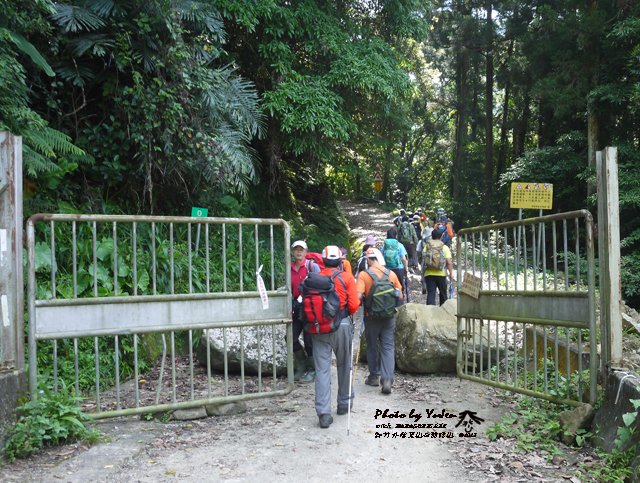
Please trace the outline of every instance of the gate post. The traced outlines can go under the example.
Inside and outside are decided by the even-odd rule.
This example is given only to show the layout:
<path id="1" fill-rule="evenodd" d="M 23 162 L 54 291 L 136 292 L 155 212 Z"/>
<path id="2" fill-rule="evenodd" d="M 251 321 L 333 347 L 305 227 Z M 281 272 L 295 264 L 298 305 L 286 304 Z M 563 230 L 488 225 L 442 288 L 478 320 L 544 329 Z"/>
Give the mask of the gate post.
<path id="1" fill-rule="evenodd" d="M 596 156 L 598 211 L 598 242 L 601 308 L 600 313 L 601 325 L 602 369 L 621 367 L 622 361 L 621 283 L 620 264 L 620 232 L 618 178 L 617 147 L 607 147 L 602 151 L 597 151 Z"/>
<path id="2" fill-rule="evenodd" d="M 14 136 L 7 132 L 0 132 L 0 422 L 12 421 L 18 400 L 23 394 L 26 388 L 24 353 L 24 313 L 23 258 L 22 197 L 22 138 Z M 0 429 L 0 447 L 4 440 L 4 425 Z"/>

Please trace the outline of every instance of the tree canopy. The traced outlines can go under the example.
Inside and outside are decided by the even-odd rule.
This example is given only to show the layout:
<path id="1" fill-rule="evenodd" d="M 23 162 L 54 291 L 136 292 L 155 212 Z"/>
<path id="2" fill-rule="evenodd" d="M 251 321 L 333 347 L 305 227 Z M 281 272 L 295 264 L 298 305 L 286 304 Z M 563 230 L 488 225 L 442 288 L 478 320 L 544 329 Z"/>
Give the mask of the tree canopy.
<path id="1" fill-rule="evenodd" d="M 339 229 L 340 223 L 327 205 L 334 196 L 374 198 L 433 213 L 440 205 L 450 211 L 458 227 L 516 217 L 508 207 L 508 186 L 512 180 L 537 180 L 555 183 L 554 212 L 586 207 L 595 211 L 594 182 L 595 152 L 609 145 L 619 146 L 621 210 L 625 276 L 634 281 L 640 267 L 639 177 L 638 163 L 640 87 L 637 59 L 640 34 L 640 7 L 634 2 L 527 1 L 413 0 L 290 0 L 146 0 L 74 0 L 69 2 L 8 0 L 0 24 L 0 128 L 24 136 L 26 212 L 67 210 L 105 212 L 185 214 L 191 205 L 207 206 L 216 214 L 284 216 L 294 222 L 294 230 L 319 236 Z M 626 297 L 640 298 L 639 283 L 625 284 Z M 373 179 L 382 176 L 382 192 L 373 192 Z"/>

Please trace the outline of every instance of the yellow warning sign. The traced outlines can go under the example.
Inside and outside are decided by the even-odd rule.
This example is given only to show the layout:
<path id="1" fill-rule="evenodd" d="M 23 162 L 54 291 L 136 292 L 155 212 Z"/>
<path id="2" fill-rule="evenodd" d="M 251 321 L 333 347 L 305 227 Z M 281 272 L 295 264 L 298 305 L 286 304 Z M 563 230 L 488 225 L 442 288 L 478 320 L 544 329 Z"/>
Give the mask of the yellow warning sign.
<path id="1" fill-rule="evenodd" d="M 553 184 L 547 183 L 521 182 L 512 182 L 511 187 L 510 208 L 537 209 L 552 209 L 553 195 Z"/>

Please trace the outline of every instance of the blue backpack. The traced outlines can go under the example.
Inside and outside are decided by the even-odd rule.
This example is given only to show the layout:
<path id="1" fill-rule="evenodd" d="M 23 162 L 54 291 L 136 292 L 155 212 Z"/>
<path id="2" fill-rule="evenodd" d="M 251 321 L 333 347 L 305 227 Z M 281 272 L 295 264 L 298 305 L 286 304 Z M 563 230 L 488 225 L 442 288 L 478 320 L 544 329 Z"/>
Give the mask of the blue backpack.
<path id="1" fill-rule="evenodd" d="M 384 243 L 383 250 L 383 254 L 385 262 L 387 268 L 391 269 L 398 268 L 402 267 L 402 263 L 400 255 L 399 242 L 395 239 L 387 239 Z"/>

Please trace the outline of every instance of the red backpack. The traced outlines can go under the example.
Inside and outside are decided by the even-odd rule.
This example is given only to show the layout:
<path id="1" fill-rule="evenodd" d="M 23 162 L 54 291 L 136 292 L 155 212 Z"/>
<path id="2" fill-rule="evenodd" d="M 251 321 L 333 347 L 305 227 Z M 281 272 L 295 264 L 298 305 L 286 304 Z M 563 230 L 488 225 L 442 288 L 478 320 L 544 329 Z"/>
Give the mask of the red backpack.
<path id="1" fill-rule="evenodd" d="M 346 284 L 340 275 L 342 271 L 338 270 L 330 275 L 323 275 L 313 272 L 309 273 L 307 277 L 300 286 L 300 292 L 302 296 L 303 320 L 306 320 L 305 329 L 308 333 L 317 334 L 335 332 L 338 328 L 342 319 L 346 314 L 345 310 L 341 310 L 340 298 L 335 289 L 335 279 L 337 278 L 343 286 L 346 294 Z"/>
<path id="2" fill-rule="evenodd" d="M 308 252 L 306 256 L 305 268 L 306 267 L 308 272 L 311 273 L 310 269 L 311 261 L 315 262 L 320 268 L 321 271 L 325 268 L 324 263 L 324 262 L 320 253 L 312 252 Z"/>

